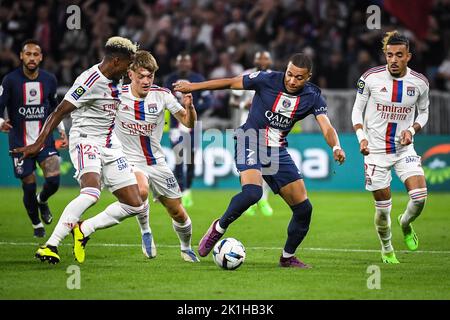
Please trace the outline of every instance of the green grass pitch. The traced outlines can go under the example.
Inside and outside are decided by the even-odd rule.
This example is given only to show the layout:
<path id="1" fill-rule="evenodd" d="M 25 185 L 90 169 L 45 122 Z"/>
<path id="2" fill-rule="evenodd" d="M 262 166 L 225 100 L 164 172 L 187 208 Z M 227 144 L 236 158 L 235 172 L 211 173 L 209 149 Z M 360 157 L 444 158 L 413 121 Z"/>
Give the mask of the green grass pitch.
<path id="1" fill-rule="evenodd" d="M 224 271 L 215 266 L 210 255 L 202 259 L 200 264 L 190 264 L 181 260 L 177 238 L 172 229 L 171 221 L 160 204 L 151 204 L 151 224 L 158 251 L 157 259 L 145 260 L 140 247 L 140 233 L 134 217 L 115 227 L 98 231 L 88 243 L 86 261 L 80 267 L 80 289 L 67 289 L 67 281 L 72 274 L 67 272 L 69 266 L 77 265 L 72 256 L 72 237 L 68 236 L 58 250 L 62 260 L 57 266 L 42 263 L 33 257 L 39 242 L 32 237 L 32 230 L 21 201 L 21 189 L 0 189 L 0 299 L 237 299 L 241 300 L 252 299 L 450 299 L 450 241 L 449 237 L 450 215 L 448 201 L 450 193 L 430 193 L 425 210 L 414 226 L 420 240 L 419 252 L 406 252 L 396 217 L 404 208 L 408 200 L 406 193 L 393 193 L 392 225 L 394 246 L 401 265 L 383 265 L 380 260 L 379 245 L 373 224 L 373 202 L 369 193 L 309 192 L 314 208 L 310 231 L 296 254 L 314 268 L 309 270 L 282 269 L 277 266 L 280 253 L 286 239 L 286 228 L 291 215 L 288 208 L 279 197 L 270 195 L 275 214 L 271 217 L 257 216 L 243 216 L 228 228 L 226 236 L 240 239 L 246 248 L 247 256 L 243 265 L 236 271 Z M 195 250 L 199 240 L 213 219 L 221 215 L 235 191 L 195 190 L 193 194 L 195 203 L 189 212 L 193 222 L 193 243 Z M 46 228 L 48 238 L 66 204 L 78 194 L 78 190 L 63 188 L 49 202 L 55 217 L 54 223 Z M 99 212 L 115 199 L 109 192 L 103 190 L 101 200 L 83 216 L 87 218 Z M 380 268 L 380 289 L 368 289 L 368 268 L 374 264 Z"/>

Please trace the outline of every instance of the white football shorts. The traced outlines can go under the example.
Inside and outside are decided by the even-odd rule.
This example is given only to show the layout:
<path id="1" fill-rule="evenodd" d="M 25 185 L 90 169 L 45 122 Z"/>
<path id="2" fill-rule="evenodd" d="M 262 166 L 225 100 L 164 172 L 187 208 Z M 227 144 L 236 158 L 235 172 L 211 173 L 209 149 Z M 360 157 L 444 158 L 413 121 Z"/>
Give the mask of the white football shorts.
<path id="1" fill-rule="evenodd" d="M 370 154 L 364 157 L 365 183 L 366 190 L 373 191 L 384 189 L 390 186 L 392 178 L 391 173 L 391 169 L 393 168 L 403 184 L 410 176 L 425 175 L 421 163 L 421 157 L 417 155 L 414 149 L 410 149 L 410 150 L 400 154 Z"/>
<path id="2" fill-rule="evenodd" d="M 70 142 L 69 149 L 71 160 L 76 170 L 74 177 L 80 184 L 80 179 L 83 174 L 90 172 L 94 172 L 101 175 L 102 186 L 106 187 L 112 192 L 130 185 L 137 184 L 137 180 L 127 159 L 124 154 L 120 143 L 113 143 L 110 149 L 106 147 L 100 142 L 88 137 L 74 136 L 70 136 Z"/>
<path id="3" fill-rule="evenodd" d="M 166 162 L 162 161 L 158 163 L 153 165 L 147 165 L 143 163 L 131 163 L 134 172 L 141 172 L 147 177 L 150 189 L 153 194 L 154 199 L 156 202 L 161 195 L 167 198 L 174 199 L 181 198 L 181 191 L 177 181 L 173 173 L 170 169 Z"/>

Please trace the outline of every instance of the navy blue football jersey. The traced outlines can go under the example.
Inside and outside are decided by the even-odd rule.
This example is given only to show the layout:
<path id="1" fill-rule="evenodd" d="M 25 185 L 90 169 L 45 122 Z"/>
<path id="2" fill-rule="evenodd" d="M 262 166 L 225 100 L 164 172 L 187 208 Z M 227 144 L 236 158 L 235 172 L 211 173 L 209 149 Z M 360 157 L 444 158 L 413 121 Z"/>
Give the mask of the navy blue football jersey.
<path id="1" fill-rule="evenodd" d="M 57 81 L 54 75 L 40 68 L 38 78 L 31 80 L 26 77 L 21 66 L 5 76 L 0 87 L 0 117 L 3 117 L 5 108 L 6 108 L 12 127 L 9 133 L 9 143 L 10 149 L 27 145 L 34 143 L 39 135 L 40 131 L 48 116 L 58 105 L 56 92 L 57 88 Z M 54 146 L 54 140 L 51 134 L 45 142 L 45 146 Z"/>
<path id="2" fill-rule="evenodd" d="M 286 137 L 296 122 L 311 114 L 315 116 L 327 113 L 327 106 L 319 88 L 311 83 L 307 82 L 304 87 L 297 92 L 289 94 L 284 85 L 284 73 L 275 71 L 269 72 L 259 71 L 243 76 L 243 87 L 247 90 L 254 90 L 255 94 L 252 103 L 247 120 L 241 127 L 243 130 L 255 129 L 258 134 L 264 134 L 264 140 L 260 135 L 258 141 L 264 141 L 266 146 L 275 147 L 287 146 Z"/>

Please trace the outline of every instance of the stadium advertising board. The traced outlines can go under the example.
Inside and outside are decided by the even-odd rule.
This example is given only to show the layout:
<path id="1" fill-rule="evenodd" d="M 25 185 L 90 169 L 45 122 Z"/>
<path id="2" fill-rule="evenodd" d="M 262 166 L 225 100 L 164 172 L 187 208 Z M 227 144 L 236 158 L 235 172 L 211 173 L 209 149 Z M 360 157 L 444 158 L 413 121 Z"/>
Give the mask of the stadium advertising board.
<path id="1" fill-rule="evenodd" d="M 346 162 L 341 166 L 333 161 L 331 149 L 327 145 L 321 134 L 298 134 L 292 133 L 288 138 L 290 154 L 304 176 L 308 190 L 364 190 L 363 158 L 359 151 L 356 137 L 352 134 L 340 134 L 340 139 L 347 156 Z M 197 152 L 195 158 L 196 167 L 195 172 L 194 188 L 239 188 L 238 174 L 234 165 L 234 145 L 232 132 L 221 133 L 217 130 L 203 135 L 201 139 L 202 152 Z M 450 190 L 450 136 L 424 135 L 416 135 L 415 140 L 415 149 L 422 158 L 422 164 L 427 177 L 428 190 L 435 190 L 446 191 Z M 19 181 L 14 178 L 11 159 L 8 154 L 7 135 L 0 135 L 1 156 L 0 167 L 2 174 L 0 186 L 20 186 Z M 61 150 L 61 184 L 68 186 L 76 186 L 77 182 L 73 178 L 74 170 L 67 150 Z M 169 166 L 173 169 L 175 164 L 174 152 L 170 144 L 168 134 L 164 134 L 162 142 Z M 403 191 L 404 187 L 393 173 L 392 190 Z M 38 175 L 42 176 L 42 172 L 38 171 Z"/>

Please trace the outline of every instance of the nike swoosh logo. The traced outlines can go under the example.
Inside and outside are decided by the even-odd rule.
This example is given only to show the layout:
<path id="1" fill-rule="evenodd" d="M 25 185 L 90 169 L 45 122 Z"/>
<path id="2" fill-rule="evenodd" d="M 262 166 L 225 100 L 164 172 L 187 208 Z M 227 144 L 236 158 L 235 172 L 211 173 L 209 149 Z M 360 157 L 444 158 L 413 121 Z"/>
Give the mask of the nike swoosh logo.
<path id="1" fill-rule="evenodd" d="M 33 102 L 37 100 L 37 98 L 32 100 L 30 99 L 28 100 L 28 104 L 29 103 Z"/>
<path id="2" fill-rule="evenodd" d="M 48 154 L 49 156 L 57 154 L 57 152 L 49 152 Z"/>

